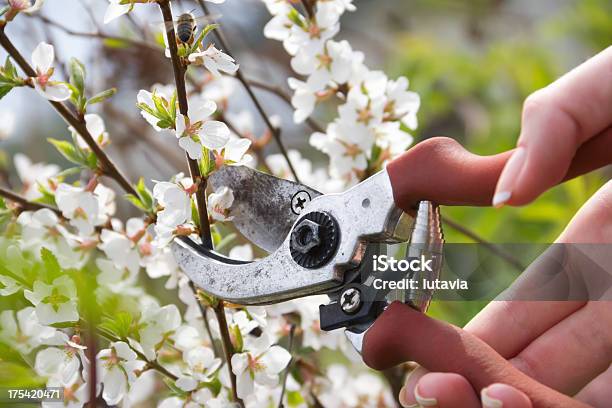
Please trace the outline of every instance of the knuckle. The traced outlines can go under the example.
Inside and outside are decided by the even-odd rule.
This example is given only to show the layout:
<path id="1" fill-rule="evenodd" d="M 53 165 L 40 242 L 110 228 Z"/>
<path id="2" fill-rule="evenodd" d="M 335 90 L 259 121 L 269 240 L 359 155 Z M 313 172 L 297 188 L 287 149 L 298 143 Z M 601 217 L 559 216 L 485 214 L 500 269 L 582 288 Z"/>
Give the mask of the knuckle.
<path id="1" fill-rule="evenodd" d="M 549 98 L 545 88 L 536 91 L 529 95 L 525 100 L 523 106 L 523 118 L 529 118 L 535 116 L 539 114 L 544 110 L 549 108 L 550 98 Z"/>

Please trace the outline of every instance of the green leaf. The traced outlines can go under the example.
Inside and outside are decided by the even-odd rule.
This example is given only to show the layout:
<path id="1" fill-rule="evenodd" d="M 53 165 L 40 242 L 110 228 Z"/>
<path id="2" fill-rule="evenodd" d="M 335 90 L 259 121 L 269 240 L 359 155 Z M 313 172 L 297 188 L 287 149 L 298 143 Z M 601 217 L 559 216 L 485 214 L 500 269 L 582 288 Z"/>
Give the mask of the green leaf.
<path id="1" fill-rule="evenodd" d="M 146 211 L 153 212 L 153 206 L 154 202 L 152 194 L 145 184 L 143 176 L 141 177 L 138 182 L 136 186 L 136 190 L 139 196 L 141 202 L 148 210 Z"/>
<path id="2" fill-rule="evenodd" d="M 195 52 L 209 33 L 213 30 L 219 27 L 219 25 L 217 24 L 208 24 L 201 30 L 198 36 L 192 45 L 189 53 L 191 53 Z"/>
<path id="3" fill-rule="evenodd" d="M 84 92 L 86 71 L 84 66 L 79 60 L 75 58 L 71 58 L 69 65 L 70 82 L 82 96 Z"/>
<path id="4" fill-rule="evenodd" d="M 191 200 L 191 211 L 192 219 L 195 225 L 201 225 L 200 222 L 199 214 L 195 200 Z"/>
<path id="5" fill-rule="evenodd" d="M 71 142 L 65 141 L 49 138 L 48 140 L 59 152 L 65 158 L 73 163 L 88 167 L 89 167 L 85 157 L 81 153 Z"/>
<path id="6" fill-rule="evenodd" d="M 240 329 L 237 325 L 231 325 L 230 328 L 230 332 L 233 348 L 234 346 L 234 352 L 238 353 L 242 352 L 244 344 L 242 336 Z"/>
<path id="7" fill-rule="evenodd" d="M 32 369 L 27 366 L 9 362 L 0 361 L 0 387 L 5 388 L 28 388 L 44 386 L 46 379 L 38 376 L 34 373 Z"/>
<path id="8" fill-rule="evenodd" d="M 291 8 L 287 15 L 288 19 L 301 28 L 305 30 L 307 27 L 303 17 L 295 8 Z"/>
<path id="9" fill-rule="evenodd" d="M 111 88 L 97 94 L 90 98 L 87 102 L 88 105 L 90 105 L 102 102 L 116 94 L 117 90 L 116 88 Z"/>
<path id="10" fill-rule="evenodd" d="M 14 86 L 1 83 L 0 84 L 0 99 L 1 99 L 9 93 L 14 87 Z"/>
<path id="11" fill-rule="evenodd" d="M 142 202 L 140 198 L 132 194 L 127 194 L 123 196 L 126 200 L 139 209 L 143 211 L 148 212 L 149 210 Z"/>
<path id="12" fill-rule="evenodd" d="M 52 280 L 56 277 L 60 276 L 62 271 L 58 261 L 54 254 L 50 250 L 43 246 L 40 251 L 41 259 L 43 263 L 46 273 L 50 280 Z"/>
<path id="13" fill-rule="evenodd" d="M 128 48 L 130 47 L 130 43 L 126 41 L 120 39 L 112 38 L 105 38 L 103 41 L 103 45 L 106 47 L 116 49 L 123 49 Z"/>

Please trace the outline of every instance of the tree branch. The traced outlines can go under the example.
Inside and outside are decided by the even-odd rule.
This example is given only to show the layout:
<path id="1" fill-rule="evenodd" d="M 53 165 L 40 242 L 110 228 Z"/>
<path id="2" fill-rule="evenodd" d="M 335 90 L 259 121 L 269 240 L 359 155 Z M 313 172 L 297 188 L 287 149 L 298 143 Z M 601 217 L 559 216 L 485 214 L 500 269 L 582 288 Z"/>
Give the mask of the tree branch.
<path id="1" fill-rule="evenodd" d="M 0 187 L 0 196 L 1 196 L 13 202 L 19 206 L 23 211 L 36 211 L 42 209 L 48 209 L 52 211 L 59 216 L 62 217 L 62 214 L 60 210 L 51 206 L 45 204 L 33 202 L 28 200 L 24 197 L 4 188 Z"/>
<path id="2" fill-rule="evenodd" d="M 284 157 L 288 164 L 288 166 L 296 182 L 299 182 L 299 178 L 295 169 L 289 158 L 286 148 L 281 138 L 281 132 L 280 128 L 274 126 L 249 84 L 243 75 L 241 69 L 238 69 L 235 74 L 236 78 L 241 82 L 250 98 L 253 102 L 257 111 L 270 131 L 281 153 Z M 234 56 L 228 46 L 223 33 L 220 27 L 212 31 L 217 39 L 221 47 L 229 56 Z M 205 15 L 209 16 L 211 15 L 208 8 L 203 0 L 197 0 L 197 1 Z"/>
<path id="3" fill-rule="evenodd" d="M 114 163 L 98 144 L 87 129 L 84 120 L 75 116 L 62 102 L 48 101 L 63 119 L 76 130 L 97 157 L 101 165 L 100 169 L 103 174 L 115 180 L 125 191 L 134 195 L 138 196 L 136 190 L 128 180 L 121 172 Z M 34 70 L 14 46 L 4 32 L 4 27 L 0 27 L 0 44 L 15 61 L 27 76 L 32 77 L 38 76 Z"/>
<path id="4" fill-rule="evenodd" d="M 85 32 L 74 30 L 46 17 L 46 16 L 39 14 L 29 16 L 38 19 L 49 26 L 54 27 L 64 32 L 69 35 L 79 37 L 90 38 L 123 42 L 137 47 L 146 48 L 153 51 L 158 52 L 161 48 L 155 44 L 150 42 L 126 37 L 107 34 L 100 31 L 94 32 Z"/>
<path id="5" fill-rule="evenodd" d="M 172 12 L 169 0 L 159 0 L 158 3 L 165 22 L 170 24 L 167 32 L 168 46 L 170 51 L 174 74 L 179 110 L 184 115 L 188 116 L 188 102 L 185 81 L 186 68 L 179 59 L 175 31 L 173 25 L 173 19 Z M 187 156 L 191 176 L 193 181 L 198 183 L 198 188 L 196 192 L 196 200 L 200 221 L 200 235 L 203 246 L 212 250 L 213 246 L 206 204 L 206 179 L 202 178 L 198 163 Z M 241 406 L 245 405 L 237 395 L 236 378 L 232 369 L 231 358 L 233 350 L 225 316 L 223 301 L 219 300 L 218 305 L 213 308 L 218 321 L 223 348 L 231 382 L 233 399 Z M 193 292 L 197 297 L 197 291 Z"/>

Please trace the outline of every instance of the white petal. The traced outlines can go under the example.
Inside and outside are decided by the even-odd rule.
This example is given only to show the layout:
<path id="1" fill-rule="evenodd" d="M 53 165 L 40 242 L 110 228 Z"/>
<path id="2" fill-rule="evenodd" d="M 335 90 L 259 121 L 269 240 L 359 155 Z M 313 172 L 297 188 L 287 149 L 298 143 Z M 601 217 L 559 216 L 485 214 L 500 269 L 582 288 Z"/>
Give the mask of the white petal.
<path id="1" fill-rule="evenodd" d="M 261 358 L 262 363 L 265 365 L 265 369 L 267 373 L 272 374 L 277 374 L 283 370 L 287 365 L 291 359 L 291 354 L 287 350 L 280 346 L 276 345 L 270 348 Z"/>
<path id="2" fill-rule="evenodd" d="M 115 366 L 108 370 L 107 374 L 104 376 L 103 381 L 104 386 L 102 395 L 107 404 L 112 405 L 116 405 L 124 396 L 127 390 L 127 380 L 123 371 L 119 367 Z"/>
<path id="3" fill-rule="evenodd" d="M 231 360 L 233 373 L 238 376 L 239 375 L 245 371 L 246 371 L 248 364 L 248 353 L 235 353 L 237 354 L 233 354 Z"/>
<path id="4" fill-rule="evenodd" d="M 201 144 L 200 144 L 189 137 L 181 137 L 178 142 L 179 146 L 185 150 L 188 154 L 191 159 L 196 160 L 200 159 L 202 156 L 202 148 Z"/>
<path id="5" fill-rule="evenodd" d="M 32 54 L 32 62 L 36 70 L 40 73 L 45 73 L 52 67 L 54 59 L 54 47 L 47 43 L 41 41 L 35 49 Z"/>
<path id="6" fill-rule="evenodd" d="M 220 149 L 224 147 L 229 140 L 230 133 L 229 129 L 225 123 L 218 121 L 206 121 L 203 125 L 201 134 L 202 144 L 206 147 L 210 149 Z"/>
<path id="7" fill-rule="evenodd" d="M 44 88 L 40 86 L 38 82 L 34 80 L 36 91 L 42 96 L 49 100 L 58 102 L 63 101 L 69 99 L 71 95 L 71 91 L 65 84 L 61 83 L 48 83 Z"/>
<path id="8" fill-rule="evenodd" d="M 254 383 L 248 370 L 244 370 L 240 375 L 237 375 L 237 394 L 240 399 L 245 399 L 253 393 Z"/>

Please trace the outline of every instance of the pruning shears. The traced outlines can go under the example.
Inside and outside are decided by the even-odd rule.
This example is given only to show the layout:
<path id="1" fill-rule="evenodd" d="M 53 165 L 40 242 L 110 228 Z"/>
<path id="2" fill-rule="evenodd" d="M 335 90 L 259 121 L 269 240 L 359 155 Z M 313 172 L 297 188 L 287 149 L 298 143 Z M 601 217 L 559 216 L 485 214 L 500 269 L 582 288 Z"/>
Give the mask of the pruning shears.
<path id="1" fill-rule="evenodd" d="M 421 201 L 413 211 L 406 213 L 395 204 L 393 179 L 385 169 L 342 193 L 322 194 L 307 186 L 265 174 L 244 166 L 227 166 L 210 175 L 209 182 L 213 189 L 227 186 L 233 190 L 234 201 L 230 209 L 235 227 L 251 242 L 270 254 L 266 257 L 250 262 L 235 260 L 203 247 L 187 237 L 176 238 L 172 247 L 175 258 L 183 272 L 204 292 L 224 300 L 243 305 L 264 305 L 317 294 L 327 294 L 331 302 L 320 306 L 320 321 L 323 331 L 345 327 L 347 336 L 357 351 L 361 352 L 363 336 L 389 303 L 401 301 L 422 312 L 426 311 L 434 291 L 426 289 L 376 289 L 372 282 L 372 258 L 386 252 L 386 244 L 407 242 L 406 257 L 413 258 L 424 256 L 432 260 L 430 272 L 421 278 L 436 279 L 442 267 L 442 253 L 443 237 L 438 206 L 428 201 Z"/>

